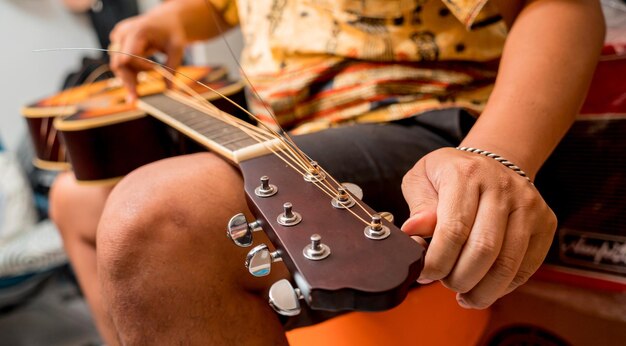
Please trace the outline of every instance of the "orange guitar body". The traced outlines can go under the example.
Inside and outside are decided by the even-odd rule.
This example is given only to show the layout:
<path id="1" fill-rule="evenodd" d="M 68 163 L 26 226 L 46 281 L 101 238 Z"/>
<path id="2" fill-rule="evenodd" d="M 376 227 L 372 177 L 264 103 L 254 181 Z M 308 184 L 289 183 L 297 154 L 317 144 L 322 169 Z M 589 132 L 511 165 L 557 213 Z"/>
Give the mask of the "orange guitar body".
<path id="1" fill-rule="evenodd" d="M 167 157 L 191 152 L 197 149 L 184 138 L 134 105 L 125 103 L 126 92 L 117 79 L 110 79 L 69 89 L 23 108 L 22 112 L 27 121 L 36 155 L 34 163 L 38 168 L 57 170 L 73 169 L 78 180 L 82 182 L 105 182 L 114 181 L 142 165 Z M 226 80 L 226 69 L 211 67 L 182 67 L 179 71 L 184 76 L 180 80 L 205 97 L 214 100 L 218 96 L 191 80 L 201 80 L 212 88 L 222 90 L 241 103 L 245 102 L 242 93 L 243 85 Z M 166 85 L 154 71 L 143 75 L 138 86 L 138 95 L 150 95 L 162 92 L 166 89 Z M 216 100 L 218 107 L 225 107 L 236 114 L 235 107 L 222 100 Z"/>

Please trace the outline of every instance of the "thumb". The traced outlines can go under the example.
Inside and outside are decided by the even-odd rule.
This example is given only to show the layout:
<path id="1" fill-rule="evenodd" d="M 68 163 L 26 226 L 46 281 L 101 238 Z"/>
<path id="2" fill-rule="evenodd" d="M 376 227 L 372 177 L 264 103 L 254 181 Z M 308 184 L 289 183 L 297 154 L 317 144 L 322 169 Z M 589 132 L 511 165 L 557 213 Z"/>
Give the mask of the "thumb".
<path id="1" fill-rule="evenodd" d="M 424 237 L 429 237 L 433 235 L 437 220 L 437 214 L 438 194 L 422 168 L 419 161 L 416 166 L 406 174 L 403 180 L 402 187 L 403 194 L 410 210 L 410 216 L 401 227 L 402 231 L 410 235 L 418 235 Z"/>

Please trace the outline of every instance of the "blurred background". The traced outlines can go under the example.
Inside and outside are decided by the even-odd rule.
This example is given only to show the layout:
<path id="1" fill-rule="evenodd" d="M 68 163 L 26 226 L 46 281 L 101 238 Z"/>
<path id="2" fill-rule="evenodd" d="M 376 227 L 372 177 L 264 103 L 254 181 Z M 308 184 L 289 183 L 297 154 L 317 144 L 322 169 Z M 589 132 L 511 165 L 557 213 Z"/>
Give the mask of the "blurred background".
<path id="1" fill-rule="evenodd" d="M 5 146 L 11 149 L 16 148 L 19 141 L 25 134 L 26 126 L 19 113 L 20 107 L 55 93 L 60 89 L 66 76 L 79 67 L 83 56 L 99 56 L 98 52 L 72 51 L 35 53 L 36 49 L 77 47 L 84 48 L 90 47 L 99 48 L 97 36 L 86 13 L 74 13 L 64 6 L 63 0 L 0 0 L 0 42 L 2 43 L 0 73 L 0 134 Z M 237 67 L 222 40 L 218 39 L 213 42 L 196 45 L 189 49 L 188 61 L 197 64 L 211 62 L 228 66 L 230 71 L 236 73 Z M 225 36 L 236 53 L 241 49 L 241 37 L 238 30 L 232 30 Z M 138 0 L 139 11 L 144 11 L 157 4 L 159 0 Z"/>
<path id="2" fill-rule="evenodd" d="M 19 112 L 22 107 L 58 93 L 61 89 L 74 83 L 89 64 L 101 63 L 102 53 L 95 51 L 71 51 L 33 52 L 38 49 L 71 48 L 99 48 L 107 46 L 108 31 L 119 20 L 135 13 L 143 13 L 158 4 L 158 0 L 55 0 L 0 0 L 0 43 L 2 43 L 0 63 L 0 346 L 54 345 L 65 346 L 84 346 L 101 344 L 87 308 L 64 253 L 61 240 L 54 225 L 47 218 L 47 192 L 55 176 L 54 172 L 39 170 L 32 166 L 33 150 L 25 121 Z M 218 39 L 211 42 L 201 43 L 188 48 L 185 59 L 186 64 L 217 64 L 226 66 L 233 76 L 237 76 L 237 65 L 223 40 Z M 242 42 L 240 31 L 234 28 L 224 36 L 236 55 L 241 50 Z"/>

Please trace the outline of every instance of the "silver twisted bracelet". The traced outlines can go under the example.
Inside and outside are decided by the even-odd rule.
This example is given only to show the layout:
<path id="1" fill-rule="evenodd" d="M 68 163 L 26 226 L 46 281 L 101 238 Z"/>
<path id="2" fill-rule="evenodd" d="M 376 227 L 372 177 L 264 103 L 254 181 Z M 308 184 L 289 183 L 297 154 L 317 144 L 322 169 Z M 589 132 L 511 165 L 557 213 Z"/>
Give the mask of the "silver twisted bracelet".
<path id="1" fill-rule="evenodd" d="M 467 147 L 456 147 L 457 151 L 458 150 L 475 153 L 491 158 L 497 161 L 506 167 L 512 170 L 517 174 L 523 177 L 532 185 L 534 185 L 530 179 L 527 175 L 522 169 L 506 159 L 496 154 L 483 150 L 475 148 Z"/>

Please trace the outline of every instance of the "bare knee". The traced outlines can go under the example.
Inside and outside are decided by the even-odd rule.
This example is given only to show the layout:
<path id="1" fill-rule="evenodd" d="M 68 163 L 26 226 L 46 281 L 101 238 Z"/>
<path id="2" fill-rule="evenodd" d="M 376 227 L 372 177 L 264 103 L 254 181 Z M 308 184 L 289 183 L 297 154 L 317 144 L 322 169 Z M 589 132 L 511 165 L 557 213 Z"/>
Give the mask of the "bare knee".
<path id="1" fill-rule="evenodd" d="M 241 191 L 241 178 L 233 168 L 211 154 L 204 153 L 164 160 L 139 168 L 121 181 L 112 193 L 108 201 L 98 228 L 98 259 L 103 275 L 109 275 L 109 280 L 124 280 L 135 276 L 137 271 L 144 270 L 150 265 L 158 265 L 154 257 L 186 256 L 196 252 L 216 253 L 223 244 L 215 239 L 222 240 L 225 226 L 230 215 L 238 209 L 246 208 Z"/>
<path id="2" fill-rule="evenodd" d="M 242 323 L 239 314 L 241 301 L 263 306 L 266 301 L 250 294 L 286 273 L 276 270 L 266 279 L 252 279 L 242 264 L 248 250 L 233 245 L 225 235 L 225 227 L 233 213 L 245 211 L 246 207 L 240 175 L 231 166 L 207 153 L 168 159 L 140 168 L 121 181 L 109 197 L 98 230 L 98 271 L 103 297 L 122 340 L 130 344 L 151 344 L 162 336 L 164 341 L 173 334 L 178 341 L 201 335 L 208 344 L 221 344 L 210 340 L 216 339 L 224 333 L 219 328 L 208 331 L 209 326 L 236 325 Z M 194 334 L 184 333 L 180 336 L 181 330 L 193 330 Z"/>
<path id="3" fill-rule="evenodd" d="M 104 204 L 112 186 L 95 186 L 79 185 L 72 172 L 63 172 L 57 177 L 50 191 L 49 197 L 50 205 L 50 216 L 52 220 L 57 226 L 63 237 L 66 240 L 70 238 L 79 238 L 91 242 L 95 242 L 95 234 L 97 226 Z"/>
<path id="4" fill-rule="evenodd" d="M 64 212 L 67 208 L 68 202 L 67 197 L 67 193 L 73 189 L 74 185 L 74 179 L 71 172 L 63 172 L 58 175 L 51 188 L 49 194 L 49 204 L 50 202 L 49 215 L 50 217 L 58 226 L 64 222 Z"/>

